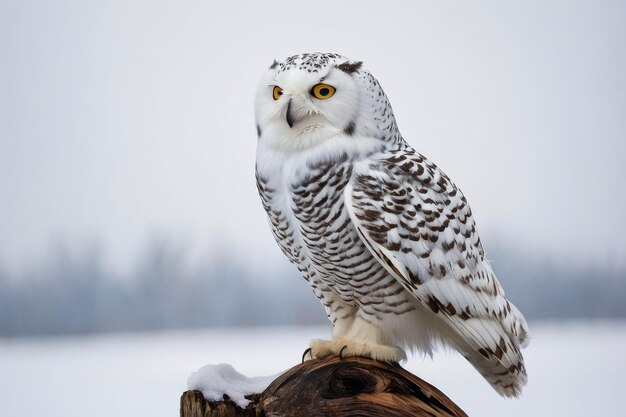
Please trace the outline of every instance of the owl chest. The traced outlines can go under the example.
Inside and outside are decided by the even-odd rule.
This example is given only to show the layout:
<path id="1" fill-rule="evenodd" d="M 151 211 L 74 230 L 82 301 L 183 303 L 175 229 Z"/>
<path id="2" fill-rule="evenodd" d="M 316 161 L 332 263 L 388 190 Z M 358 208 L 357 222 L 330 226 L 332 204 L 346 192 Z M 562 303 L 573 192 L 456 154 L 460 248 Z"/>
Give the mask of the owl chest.
<path id="1" fill-rule="evenodd" d="M 351 236 L 351 224 L 344 200 L 344 191 L 349 180 L 350 170 L 348 166 L 340 166 L 331 168 L 320 168 L 301 181 L 292 185 L 290 196 L 291 210 L 294 222 L 298 225 L 300 235 L 303 243 L 307 249 L 313 256 L 313 260 L 323 258 L 326 263 L 334 263 L 333 254 L 341 249 Z"/>
<path id="2" fill-rule="evenodd" d="M 348 249 L 360 244 L 360 240 L 351 222 L 344 200 L 344 191 L 350 179 L 351 169 L 349 164 L 329 165 L 314 168 L 295 181 L 282 181 L 282 187 L 276 187 L 282 191 L 276 193 L 268 206 L 272 230 L 277 241 L 290 260 L 300 266 L 303 272 L 310 276 L 320 275 L 325 276 L 342 269 L 350 262 L 351 254 Z"/>

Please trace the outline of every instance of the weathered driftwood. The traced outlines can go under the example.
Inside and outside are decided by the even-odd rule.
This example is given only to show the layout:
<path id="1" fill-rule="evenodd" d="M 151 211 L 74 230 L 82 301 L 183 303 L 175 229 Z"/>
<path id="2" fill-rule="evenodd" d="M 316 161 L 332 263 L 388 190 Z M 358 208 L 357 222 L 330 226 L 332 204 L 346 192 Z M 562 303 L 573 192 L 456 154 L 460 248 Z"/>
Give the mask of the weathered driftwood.
<path id="1" fill-rule="evenodd" d="M 390 364 L 363 358 L 347 358 L 330 357 L 323 359 L 314 359 L 292 368 L 272 382 L 264 392 L 247 397 L 251 402 L 244 410 L 228 399 L 216 402 L 207 401 L 199 391 L 186 391 L 181 398 L 181 417 L 218 417 L 341 416 L 397 416 L 468 417 L 463 411 L 439 390 L 395 364 Z"/>

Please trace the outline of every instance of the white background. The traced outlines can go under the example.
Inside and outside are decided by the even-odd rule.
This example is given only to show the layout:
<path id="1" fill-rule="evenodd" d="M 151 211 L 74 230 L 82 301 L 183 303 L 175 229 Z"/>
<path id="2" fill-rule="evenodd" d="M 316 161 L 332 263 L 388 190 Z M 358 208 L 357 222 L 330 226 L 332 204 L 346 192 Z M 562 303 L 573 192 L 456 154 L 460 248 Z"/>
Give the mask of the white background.
<path id="1" fill-rule="evenodd" d="M 314 2 L 100 1 L 3 1 L 0 7 L 0 265 L 19 270 L 45 254 L 58 241 L 77 249 L 89 244 L 101 245 L 111 265 L 126 271 L 148 239 L 156 235 L 182 243 L 192 258 L 206 256 L 216 246 L 235 245 L 255 267 L 270 268 L 285 262 L 272 240 L 255 189 L 253 176 L 256 136 L 253 115 L 253 98 L 258 78 L 275 59 L 306 51 L 334 51 L 363 62 L 388 92 L 405 139 L 442 168 L 464 191 L 471 203 L 486 250 L 499 242 L 565 262 L 626 265 L 626 232 L 624 180 L 626 176 L 626 48 L 626 7 L 623 1 L 429 2 L 318 1 Z"/>

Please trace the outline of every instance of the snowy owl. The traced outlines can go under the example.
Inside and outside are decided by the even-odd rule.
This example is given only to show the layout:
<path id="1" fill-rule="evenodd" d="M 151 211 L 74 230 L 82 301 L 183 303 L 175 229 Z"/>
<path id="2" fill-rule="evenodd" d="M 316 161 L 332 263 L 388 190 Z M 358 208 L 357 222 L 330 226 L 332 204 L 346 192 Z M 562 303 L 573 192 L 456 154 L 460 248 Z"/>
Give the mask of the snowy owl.
<path id="1" fill-rule="evenodd" d="M 361 356 L 393 362 L 406 359 L 405 350 L 416 350 L 430 355 L 437 346 L 449 346 L 464 356 L 502 396 L 518 396 L 527 378 L 520 347 L 528 343 L 527 325 L 520 311 L 507 299 L 486 258 L 469 205 L 460 190 L 439 168 L 405 142 L 398 129 L 391 106 L 378 81 L 358 62 L 333 53 L 304 53 L 272 64 L 260 81 L 255 100 L 258 140 L 256 166 L 257 187 L 274 236 L 284 254 L 297 266 L 322 303 L 333 326 L 332 340 L 313 340 L 310 345 L 311 356 L 320 358 L 328 355 Z"/>

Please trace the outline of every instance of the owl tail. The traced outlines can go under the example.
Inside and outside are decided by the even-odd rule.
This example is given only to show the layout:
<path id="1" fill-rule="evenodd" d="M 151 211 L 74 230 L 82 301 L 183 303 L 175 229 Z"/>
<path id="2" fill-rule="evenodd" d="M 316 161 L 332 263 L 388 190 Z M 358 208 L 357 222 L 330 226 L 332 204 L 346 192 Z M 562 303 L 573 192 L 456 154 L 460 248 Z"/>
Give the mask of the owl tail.
<path id="1" fill-rule="evenodd" d="M 495 354 L 484 351 L 468 350 L 464 356 L 478 371 L 501 396 L 508 397 L 517 397 L 521 395 L 522 388 L 527 382 L 527 376 L 521 354 L 517 351 L 518 358 L 512 362 L 502 360 Z"/>
<path id="2" fill-rule="evenodd" d="M 462 328 L 454 328 L 457 332 L 455 339 L 457 349 L 478 371 L 501 396 L 508 397 L 516 397 L 520 396 L 522 388 L 527 382 L 527 376 L 522 355 L 520 351 L 520 340 L 516 336 L 507 334 L 499 322 L 493 321 L 488 321 L 477 319 L 469 319 L 464 322 Z"/>

